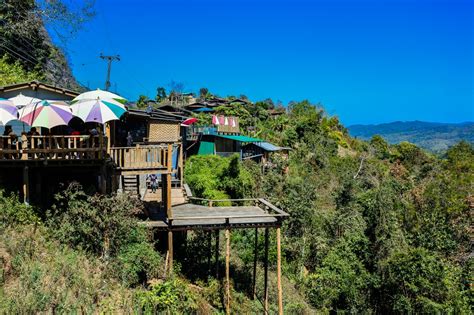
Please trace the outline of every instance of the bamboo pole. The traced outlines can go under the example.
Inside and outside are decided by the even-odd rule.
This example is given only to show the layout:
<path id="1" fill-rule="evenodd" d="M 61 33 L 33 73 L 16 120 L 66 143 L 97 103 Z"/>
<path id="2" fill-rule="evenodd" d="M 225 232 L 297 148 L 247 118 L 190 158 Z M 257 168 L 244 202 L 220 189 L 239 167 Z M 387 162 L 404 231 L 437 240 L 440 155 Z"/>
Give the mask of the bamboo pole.
<path id="1" fill-rule="evenodd" d="M 211 275 L 211 271 L 212 249 L 212 231 L 208 231 L 207 234 L 207 266 L 208 275 L 207 277 L 209 281 Z"/>
<path id="2" fill-rule="evenodd" d="M 168 263 L 168 275 L 171 276 L 173 272 L 173 233 L 170 229 L 168 232 L 168 254 L 169 252 L 168 258 L 169 262 Z"/>
<path id="3" fill-rule="evenodd" d="M 23 169 L 23 196 L 24 202 L 25 204 L 29 204 L 29 170 L 28 166 L 25 166 Z"/>
<path id="4" fill-rule="evenodd" d="M 253 272 L 252 294 L 252 296 L 255 301 L 256 297 L 256 283 L 257 269 L 258 249 L 258 228 L 255 228 L 255 234 L 254 253 Z"/>
<path id="5" fill-rule="evenodd" d="M 283 300 L 282 293 L 281 272 L 281 229 L 279 226 L 276 230 L 277 242 L 277 278 L 278 298 L 278 310 L 279 308 L 278 314 L 281 315 L 283 314 Z"/>
<path id="6" fill-rule="evenodd" d="M 228 227 L 225 231 L 226 243 L 226 291 L 226 295 L 225 299 L 226 303 L 226 314 L 230 314 L 230 230 Z"/>
<path id="7" fill-rule="evenodd" d="M 268 261 L 269 233 L 269 229 L 265 227 L 265 246 L 264 267 L 264 313 L 268 315 Z"/>
<path id="8" fill-rule="evenodd" d="M 219 239 L 220 237 L 219 230 L 216 230 L 215 233 L 216 234 L 215 237 L 215 274 L 216 279 L 220 278 L 219 277 Z"/>

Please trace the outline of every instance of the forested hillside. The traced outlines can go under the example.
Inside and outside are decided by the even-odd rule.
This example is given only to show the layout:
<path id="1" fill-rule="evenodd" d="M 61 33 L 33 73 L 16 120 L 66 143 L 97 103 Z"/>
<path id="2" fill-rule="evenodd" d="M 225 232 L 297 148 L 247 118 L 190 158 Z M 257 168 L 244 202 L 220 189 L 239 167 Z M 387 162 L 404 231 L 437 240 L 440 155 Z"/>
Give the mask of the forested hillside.
<path id="1" fill-rule="evenodd" d="M 255 124 L 258 136 L 293 149 L 288 159 L 276 158 L 273 166 L 262 173 L 260 167 L 250 162 L 244 163 L 234 177 L 238 182 L 228 181 L 228 172 L 215 172 L 227 163 L 223 159 L 196 157 L 188 161 L 187 180 L 201 196 L 238 197 L 264 196 L 292 215 L 285 225 L 285 242 L 286 276 L 292 279 L 308 303 L 318 312 L 337 311 L 379 313 L 469 313 L 473 304 L 472 278 L 473 274 L 472 240 L 473 236 L 472 221 L 474 206 L 474 149 L 471 144 L 461 142 L 450 148 L 442 158 L 438 158 L 407 142 L 392 146 L 378 136 L 366 142 L 351 138 L 335 117 L 328 117 L 322 109 L 312 106 L 306 101 L 290 105 L 287 114 L 274 119 L 266 119 L 266 103 L 257 103 L 251 108 L 236 108 L 235 113 L 247 110 L 249 119 L 242 122 Z M 241 243 L 244 252 L 251 249 L 248 240 Z M 213 180 L 213 176 L 221 176 L 220 180 Z M 287 300 L 287 307 L 293 302 Z"/>
<path id="2" fill-rule="evenodd" d="M 186 162 L 185 177 L 196 195 L 214 199 L 250 197 L 265 197 L 292 215 L 283 225 L 283 265 L 284 309 L 290 315 L 334 312 L 373 313 L 471 313 L 473 302 L 472 222 L 474 199 L 474 147 L 464 141 L 450 148 L 443 157 L 438 158 L 409 143 L 390 145 L 378 136 L 366 142 L 351 138 L 335 117 L 330 117 L 320 108 L 305 101 L 289 105 L 288 113 L 269 119 L 270 103 L 260 102 L 248 106 L 237 104 L 217 111 L 240 115 L 242 129 L 253 125 L 254 135 L 293 149 L 287 157 L 275 155 L 270 166 L 265 168 L 251 161 L 240 162 L 238 157 L 196 156 Z M 136 214 L 142 211 L 141 203 L 124 195 L 106 197 L 86 194 L 81 187 L 73 186 L 58 194 L 54 207 L 46 211 L 19 204 L 16 196 L 0 195 L 0 264 L 0 312 L 13 313 L 44 312 L 123 312 L 220 313 L 224 308 L 222 297 L 222 279 L 208 278 L 205 249 L 206 233 L 193 233 L 179 255 L 175 277 L 164 279 L 164 257 L 159 254 L 146 231 L 138 226 Z M 232 308 L 235 313 L 263 312 L 261 302 L 251 299 L 250 285 L 253 244 L 253 231 L 232 232 Z M 270 253 L 270 294 L 271 312 L 276 311 L 275 253 L 272 249 Z M 263 239 L 259 240 L 258 296 L 262 296 L 262 279 Z M 275 238 L 271 233 L 271 248 L 275 248 Z"/>
<path id="3" fill-rule="evenodd" d="M 368 140 L 375 135 L 380 135 L 387 141 L 392 144 L 396 144 L 405 141 L 413 143 L 425 149 L 435 153 L 443 153 L 451 146 L 461 141 L 465 141 L 470 143 L 474 143 L 474 122 L 468 122 L 455 124 L 453 123 L 434 123 L 418 121 L 411 122 L 396 122 L 374 125 L 353 125 L 348 127 L 350 134 L 355 137 L 365 140 Z"/>
<path id="4" fill-rule="evenodd" d="M 63 50 L 52 42 L 50 32 L 57 38 L 57 42 L 64 46 L 85 21 L 94 14 L 91 1 L 84 1 L 72 8 L 61 1 L 8 0 L 1 0 L 0 5 L 0 85 L 16 83 L 32 80 L 40 80 L 46 83 L 66 88 L 78 90 L 82 89 L 73 76 Z"/>
<path id="5" fill-rule="evenodd" d="M 269 164 L 264 167 L 251 161 L 240 161 L 239 157 L 195 156 L 186 161 L 185 178 L 195 195 L 212 199 L 264 197 L 290 214 L 282 229 L 284 310 L 288 314 L 351 313 L 387 314 L 396 313 L 434 313 L 471 314 L 474 303 L 473 279 L 474 271 L 473 241 L 474 189 L 474 146 L 466 142 L 455 143 L 441 156 L 434 155 L 409 142 L 390 144 L 379 135 L 366 140 L 352 138 L 339 120 L 307 101 L 292 102 L 280 116 L 269 115 L 275 106 L 269 100 L 249 104 L 235 103 L 215 109 L 218 114 L 238 116 L 243 133 L 292 149 L 288 156 L 275 154 Z M 165 274 L 165 257 L 157 250 L 163 245 L 150 232 L 138 224 L 144 205 L 137 199 L 124 194 L 107 196 L 93 194 L 87 187 L 72 185 L 57 193 L 53 207 L 41 209 L 19 203 L 17 195 L 0 190 L 0 314 L 66 313 L 143 314 L 223 314 L 223 279 L 209 277 L 204 233 L 190 233 L 187 244 L 177 250 L 175 272 L 171 277 Z M 9 0 L 0 2 L 0 85 L 38 78 L 70 88 L 75 84 L 60 50 L 52 45 L 43 23 L 49 18 L 53 21 L 74 21 L 68 12 L 61 9 L 61 1 L 40 1 L 53 6 L 39 11 L 33 0 Z M 264 313 L 261 301 L 252 299 L 251 282 L 254 230 L 232 231 L 231 269 L 232 314 Z M 270 248 L 270 314 L 276 313 L 276 240 L 272 233 Z M 263 237 L 258 242 L 258 298 L 263 295 Z M 210 115 L 199 114 L 199 123 L 210 122 Z M 80 18 L 87 18 L 90 7 L 86 5 Z"/>

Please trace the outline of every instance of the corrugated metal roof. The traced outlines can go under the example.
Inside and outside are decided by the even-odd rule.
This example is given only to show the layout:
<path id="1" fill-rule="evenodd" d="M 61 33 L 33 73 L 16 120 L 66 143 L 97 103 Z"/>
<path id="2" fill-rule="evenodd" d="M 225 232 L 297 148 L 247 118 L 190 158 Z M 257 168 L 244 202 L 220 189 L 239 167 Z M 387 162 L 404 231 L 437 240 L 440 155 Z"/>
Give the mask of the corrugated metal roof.
<path id="1" fill-rule="evenodd" d="M 283 147 L 277 146 L 268 142 L 262 141 L 264 142 L 253 143 L 254 145 L 259 147 L 264 150 L 269 152 L 273 152 L 285 150 L 291 150 L 291 148 L 287 147 Z"/>
<path id="2" fill-rule="evenodd" d="M 217 135 L 215 136 L 220 137 L 233 140 L 235 141 L 244 142 L 250 143 L 263 142 L 263 140 L 246 136 L 240 135 Z"/>
<path id="3" fill-rule="evenodd" d="M 278 146 L 276 146 L 268 142 L 262 142 L 258 143 L 255 143 L 255 145 L 261 148 L 266 151 L 280 151 L 282 148 Z"/>

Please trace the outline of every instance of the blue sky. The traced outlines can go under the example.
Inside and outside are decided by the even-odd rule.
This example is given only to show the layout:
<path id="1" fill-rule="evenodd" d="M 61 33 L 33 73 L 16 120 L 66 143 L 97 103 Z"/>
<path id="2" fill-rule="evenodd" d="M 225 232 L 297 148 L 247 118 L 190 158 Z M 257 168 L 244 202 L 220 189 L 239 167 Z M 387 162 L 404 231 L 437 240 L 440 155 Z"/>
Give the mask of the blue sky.
<path id="1" fill-rule="evenodd" d="M 74 74 L 80 82 L 92 88 L 104 87 L 106 63 L 98 58 L 99 54 L 120 54 L 122 61 L 112 64 L 112 88 L 133 101 L 142 93 L 154 98 L 158 86 L 167 87 L 172 80 L 184 83 L 185 90 L 196 92 L 203 86 L 219 96 L 246 94 L 253 101 L 269 98 L 286 102 L 307 99 L 315 103 L 320 102 L 331 115 L 338 115 L 344 124 L 365 123 L 379 123 L 397 120 L 419 120 L 443 122 L 474 121 L 473 78 L 473 21 L 474 1 L 383 0 L 245 1 L 227 0 L 215 1 L 194 1 L 96 0 L 96 17 L 85 26 L 66 47 Z"/>

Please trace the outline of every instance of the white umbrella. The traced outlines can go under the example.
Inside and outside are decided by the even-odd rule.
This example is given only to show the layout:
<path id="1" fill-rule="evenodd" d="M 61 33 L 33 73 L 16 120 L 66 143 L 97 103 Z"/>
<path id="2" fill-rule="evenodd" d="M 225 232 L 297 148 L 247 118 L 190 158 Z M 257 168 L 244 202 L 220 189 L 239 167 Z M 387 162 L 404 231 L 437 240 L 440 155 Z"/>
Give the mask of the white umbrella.
<path id="1" fill-rule="evenodd" d="M 112 100 L 94 99 L 90 100 L 85 100 L 74 103 L 71 107 L 72 113 L 76 116 L 80 118 L 85 122 L 94 122 L 104 124 L 109 121 L 115 120 L 119 120 L 120 118 L 127 110 L 124 105 Z"/>
<path id="2" fill-rule="evenodd" d="M 116 94 L 98 89 L 97 90 L 85 92 L 79 95 L 73 99 L 72 103 L 80 102 L 90 100 L 96 100 L 98 99 L 107 101 L 113 103 L 125 104 L 127 101 L 126 99 Z"/>
<path id="3" fill-rule="evenodd" d="M 13 102 L 14 106 L 21 108 L 28 105 L 37 103 L 41 101 L 42 100 L 32 97 L 26 96 L 21 93 L 18 94 L 18 95 L 9 99 L 9 100 Z"/>
<path id="4" fill-rule="evenodd" d="M 6 125 L 9 121 L 16 120 L 17 118 L 18 110 L 15 106 L 10 100 L 5 100 L 7 99 L 0 98 L 0 125 Z"/>

